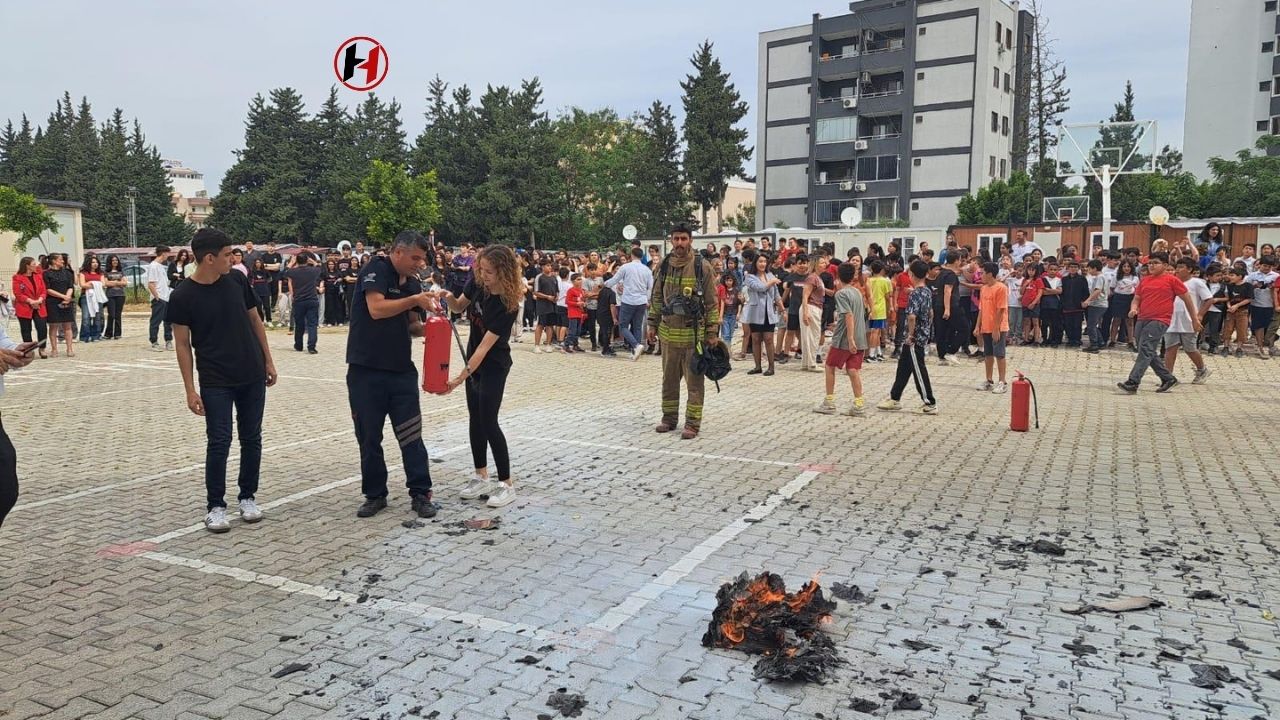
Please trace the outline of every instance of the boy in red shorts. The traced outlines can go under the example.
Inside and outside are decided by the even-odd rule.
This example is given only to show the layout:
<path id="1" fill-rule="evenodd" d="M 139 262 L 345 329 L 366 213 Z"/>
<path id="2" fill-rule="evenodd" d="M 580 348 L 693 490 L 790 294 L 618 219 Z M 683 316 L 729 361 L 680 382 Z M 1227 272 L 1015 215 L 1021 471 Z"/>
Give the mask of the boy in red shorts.
<path id="1" fill-rule="evenodd" d="M 824 362 L 826 395 L 822 403 L 814 411 L 823 414 L 835 414 L 837 410 L 835 403 L 835 374 L 840 368 L 846 372 L 850 380 L 854 396 L 854 402 L 844 414 L 860 418 L 866 409 L 860 372 L 868 345 L 865 306 L 861 292 L 850 285 L 854 279 L 855 269 L 851 263 L 842 263 L 837 271 L 834 326 L 829 349 Z"/>

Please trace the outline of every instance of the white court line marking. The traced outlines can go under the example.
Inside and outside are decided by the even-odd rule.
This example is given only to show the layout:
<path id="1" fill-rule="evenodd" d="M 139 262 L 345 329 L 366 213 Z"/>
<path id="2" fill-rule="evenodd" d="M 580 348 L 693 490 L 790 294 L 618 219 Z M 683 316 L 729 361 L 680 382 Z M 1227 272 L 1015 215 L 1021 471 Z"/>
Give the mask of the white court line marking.
<path id="1" fill-rule="evenodd" d="M 742 533 L 753 523 L 765 519 L 784 502 L 803 489 L 821 473 L 814 470 L 807 470 L 767 497 L 765 501 L 749 510 L 743 515 L 694 548 L 659 576 L 631 594 L 619 604 L 588 625 L 589 629 L 611 632 L 633 618 L 646 606 L 686 577 L 711 555 Z"/>
<path id="2" fill-rule="evenodd" d="M 685 457 L 707 458 L 707 459 L 754 463 L 785 467 L 797 467 L 804 464 L 779 461 L 763 460 L 759 459 L 692 452 L 667 450 L 632 446 L 623 446 L 554 438 L 531 436 L 518 436 L 514 439 L 536 441 L 632 452 L 661 454 Z"/>
<path id="3" fill-rule="evenodd" d="M 73 398 L 44 398 L 40 401 L 14 404 L 4 408 L 11 410 L 16 407 L 29 407 L 46 406 L 52 403 L 65 402 L 76 402 L 88 398 L 108 396 L 117 394 L 140 393 L 148 392 L 155 389 L 177 386 L 183 386 L 183 381 L 151 385 L 140 388 L 129 388 L 78 395 Z"/>
<path id="4" fill-rule="evenodd" d="M 475 613 L 455 611 L 422 603 L 381 598 L 368 598 L 362 605 L 373 609 L 394 611 L 438 622 L 453 622 L 489 632 L 503 633 L 544 642 L 565 642 L 569 640 L 567 636 L 522 623 L 513 623 L 484 616 Z M 221 575 L 241 582 L 263 585 L 285 593 L 305 595 L 328 601 L 337 601 L 356 606 L 360 597 L 353 593 L 292 580 L 281 576 L 264 574 L 161 552 L 149 551 L 138 554 L 140 557 L 213 575 Z"/>
<path id="5" fill-rule="evenodd" d="M 299 376 L 283 375 L 277 375 L 278 379 L 286 379 L 306 381 L 342 383 L 346 382 L 345 378 L 320 378 Z"/>
<path id="6" fill-rule="evenodd" d="M 174 475 L 177 475 L 203 468 L 206 463 L 197 463 L 183 467 L 171 469 L 163 472 L 131 480 L 89 488 L 66 495 L 16 505 L 11 512 L 26 509 L 30 509 L 89 496 L 115 489 L 131 487 Z M 351 434 L 351 430 L 341 430 L 311 438 L 263 448 L 262 454 L 309 444 L 332 438 Z M 423 416 L 454 410 L 464 406 L 460 404 L 437 409 L 422 413 Z M 228 462 L 239 459 L 238 453 L 228 457 Z"/>
<path id="7" fill-rule="evenodd" d="M 359 482 L 362 477 L 357 474 L 345 478 L 309 488 L 260 505 L 263 510 L 269 510 L 323 493 L 333 489 L 339 488 Z M 204 524 L 201 522 L 159 535 L 139 542 L 158 545 L 174 539 L 205 530 Z M 434 457 L 442 457 L 470 448 L 469 443 L 438 452 Z M 402 463 L 387 467 L 389 472 L 402 469 Z"/>

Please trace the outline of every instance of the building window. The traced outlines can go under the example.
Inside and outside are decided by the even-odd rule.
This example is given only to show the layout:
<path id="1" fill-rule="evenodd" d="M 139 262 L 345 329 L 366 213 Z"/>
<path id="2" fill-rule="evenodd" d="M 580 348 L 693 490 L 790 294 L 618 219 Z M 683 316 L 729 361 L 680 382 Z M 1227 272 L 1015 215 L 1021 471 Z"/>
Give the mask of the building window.
<path id="1" fill-rule="evenodd" d="M 994 156 L 989 156 L 989 176 L 994 178 L 996 176 L 997 164 L 997 158 Z"/>
<path id="2" fill-rule="evenodd" d="M 1001 121 L 1001 134 L 1007 138 L 1010 134 L 1010 122 L 1008 116 L 1002 116 Z"/>
<path id="3" fill-rule="evenodd" d="M 918 72 L 916 78 L 918 81 L 926 79 L 925 78 L 925 73 L 923 72 Z"/>
<path id="4" fill-rule="evenodd" d="M 1263 81 L 1259 83 L 1259 91 L 1266 92 L 1271 92 L 1273 83 L 1271 81 Z"/>
<path id="5" fill-rule="evenodd" d="M 1268 128 L 1268 121 L 1264 120 L 1256 122 L 1256 131 L 1259 132 L 1266 133 Z"/>
<path id="6" fill-rule="evenodd" d="M 1124 239 L 1124 232 L 1111 232 L 1109 242 L 1105 243 L 1102 242 L 1103 232 L 1092 232 L 1090 235 L 1090 252 L 1094 246 L 1102 245 L 1105 250 L 1119 250 L 1123 247 Z"/>
<path id="7" fill-rule="evenodd" d="M 1011 92 L 1011 76 L 1009 73 L 1005 73 L 1003 77 L 1003 89 L 1005 93 Z"/>
<path id="8" fill-rule="evenodd" d="M 1275 12 L 1277 9 L 1277 0 L 1267 0 L 1264 4 L 1264 12 Z"/>
<path id="9" fill-rule="evenodd" d="M 1280 135 L 1280 117 L 1273 117 L 1271 120 L 1271 130 L 1270 134 L 1275 135 Z"/>
<path id="10" fill-rule="evenodd" d="M 859 200 L 859 206 L 863 215 L 864 222 L 877 222 L 893 220 L 897 220 L 897 198 L 867 198 Z"/>
<path id="11" fill-rule="evenodd" d="M 1006 48 L 1011 50 L 1013 46 L 1013 33 L 1011 28 L 1006 29 L 1005 38 L 1005 42 Z"/>
<path id="12" fill-rule="evenodd" d="M 919 36 L 923 36 L 927 34 L 927 26 L 920 26 L 918 29 L 918 34 Z"/>
<path id="13" fill-rule="evenodd" d="M 912 255 L 916 254 L 917 240 L 915 236 L 905 236 L 903 237 L 894 237 L 890 238 L 891 242 L 896 243 L 899 248 L 900 253 L 904 258 L 908 258 Z M 913 209 L 918 210 L 919 203 L 917 202 L 912 205 Z"/>
<path id="14" fill-rule="evenodd" d="M 918 124 L 923 124 L 924 119 L 924 115 L 916 115 L 915 118 L 915 123 Z"/>
<path id="15" fill-rule="evenodd" d="M 832 226 L 840 224 L 840 216 L 844 209 L 857 206 L 859 201 L 851 200 L 819 200 L 814 203 L 814 217 L 813 222 L 815 226 Z"/>
<path id="16" fill-rule="evenodd" d="M 977 250 L 980 254 L 985 251 L 990 258 L 1000 258 L 1000 248 L 1007 240 L 1007 234 L 979 234 L 977 237 Z"/>
<path id="17" fill-rule="evenodd" d="M 825 118 L 817 120 L 817 128 L 816 143 L 820 144 L 851 141 L 857 138 L 857 117 L 853 116 L 832 118 Z"/>
<path id="18" fill-rule="evenodd" d="M 1000 159 L 1000 178 L 1007 178 L 1007 159 Z"/>
<path id="19" fill-rule="evenodd" d="M 991 132 L 1000 132 L 1000 117 L 998 113 L 992 111 L 991 116 Z"/>
<path id="20" fill-rule="evenodd" d="M 1267 41 L 1262 43 L 1262 53 L 1275 53 L 1275 41 Z"/>
<path id="21" fill-rule="evenodd" d="M 1273 94 L 1280 95 L 1280 76 L 1276 76 L 1272 84 Z"/>
<path id="22" fill-rule="evenodd" d="M 911 210 L 914 211 L 918 211 L 920 207 L 920 206 L 919 202 L 915 201 L 914 200 L 911 204 Z"/>
<path id="23" fill-rule="evenodd" d="M 913 161 L 913 166 L 916 167 L 921 167 L 922 165 L 922 159 L 920 158 L 914 158 Z"/>
<path id="24" fill-rule="evenodd" d="M 899 157 L 895 155 L 884 155 L 880 156 L 861 157 L 857 159 L 856 179 L 860 182 L 898 180 Z"/>
<path id="25" fill-rule="evenodd" d="M 993 87 L 998 89 L 1000 86 L 1001 72 L 999 67 L 993 67 Z"/>
<path id="26" fill-rule="evenodd" d="M 996 26 L 995 38 L 998 46 L 1002 44 L 1003 34 L 1003 24 L 997 21 Z"/>

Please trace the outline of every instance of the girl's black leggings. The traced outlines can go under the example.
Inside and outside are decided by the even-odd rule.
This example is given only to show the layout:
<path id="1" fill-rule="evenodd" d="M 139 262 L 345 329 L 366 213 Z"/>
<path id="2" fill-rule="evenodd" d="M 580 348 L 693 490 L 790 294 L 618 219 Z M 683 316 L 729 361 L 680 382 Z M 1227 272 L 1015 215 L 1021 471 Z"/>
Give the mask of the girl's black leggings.
<path id="1" fill-rule="evenodd" d="M 510 479 L 510 463 L 507 442 L 497 421 L 507 378 L 508 370 L 504 369 L 497 372 L 488 372 L 475 375 L 465 383 L 467 404 L 469 412 L 469 435 L 475 469 L 487 467 L 487 448 L 492 450 L 499 480 L 504 482 Z"/>

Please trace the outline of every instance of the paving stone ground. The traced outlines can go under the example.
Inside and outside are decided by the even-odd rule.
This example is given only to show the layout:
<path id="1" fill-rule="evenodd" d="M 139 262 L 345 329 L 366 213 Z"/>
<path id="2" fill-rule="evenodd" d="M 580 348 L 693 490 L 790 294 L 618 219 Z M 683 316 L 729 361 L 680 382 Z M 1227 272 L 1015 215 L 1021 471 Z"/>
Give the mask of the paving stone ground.
<path id="1" fill-rule="evenodd" d="M 216 537 L 203 531 L 203 422 L 186 410 L 173 354 L 148 351 L 143 318 L 129 318 L 125 340 L 80 347 L 77 358 L 44 361 L 11 376 L 0 408 L 19 454 L 22 498 L 0 534 L 0 718 L 534 718 L 556 714 L 545 702 L 559 687 L 585 696 L 587 718 L 1280 718 L 1280 578 L 1280 491 L 1274 459 L 1275 361 L 1213 359 L 1210 383 L 1156 396 L 1153 377 L 1136 398 L 1116 394 L 1130 354 L 1012 349 L 1010 363 L 1037 381 L 1042 428 L 1023 435 L 1007 431 L 1009 397 L 975 392 L 978 366 L 930 367 L 943 411 L 937 417 L 873 412 L 863 419 L 814 415 L 821 375 L 783 365 L 775 377 L 745 376 L 742 362 L 708 400 L 702 438 L 689 442 L 651 432 L 658 417 L 659 362 L 530 353 L 531 344 L 518 345 L 503 413 L 521 497 L 499 512 L 456 499 L 470 466 L 462 396 L 423 397 L 428 443 L 445 454 L 431 469 L 443 510 L 437 519 L 413 528 L 403 489 L 379 517 L 358 521 L 358 460 L 344 391 L 344 331 L 324 332 L 318 356 L 296 354 L 282 331 L 270 334 L 282 380 L 268 395 L 261 500 L 268 519 Z M 857 585 L 872 598 L 865 604 L 839 603 L 830 631 L 847 662 L 825 686 L 755 681 L 752 657 L 700 646 L 720 583 L 763 568 L 795 585 L 811 578 Z M 1165 606 L 1131 613 L 1070 616 L 1061 607 L 1148 594 Z M 1215 690 L 1192 684 L 1194 664 L 1223 665 L 1236 679 Z M 886 395 L 893 367 L 886 362 L 863 373 L 871 403 Z M 1016 550 L 1013 543 L 1041 539 L 1062 545 L 1061 557 Z M 466 532 L 454 523 L 476 517 L 500 517 L 497 530 Z M 918 694 L 922 710 L 890 710 L 898 693 Z M 881 706 L 867 714 L 850 708 L 855 698 Z M 913 652 L 909 638 L 933 647 Z"/>

